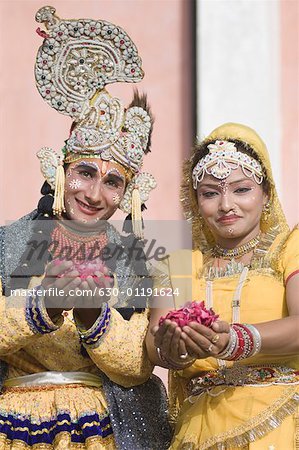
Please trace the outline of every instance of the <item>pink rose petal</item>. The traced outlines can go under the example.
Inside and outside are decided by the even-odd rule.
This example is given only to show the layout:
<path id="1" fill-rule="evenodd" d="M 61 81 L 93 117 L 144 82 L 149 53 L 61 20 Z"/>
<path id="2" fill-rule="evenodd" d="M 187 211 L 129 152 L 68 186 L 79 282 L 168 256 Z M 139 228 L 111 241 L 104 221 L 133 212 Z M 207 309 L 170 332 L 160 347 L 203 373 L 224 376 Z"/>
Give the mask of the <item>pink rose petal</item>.
<path id="1" fill-rule="evenodd" d="M 206 309 L 204 301 L 199 302 L 190 302 L 186 303 L 183 307 L 177 310 L 170 311 L 165 317 L 161 317 L 159 321 L 159 325 L 162 325 L 166 319 L 170 320 L 177 323 L 181 327 L 187 325 L 193 321 L 203 325 L 209 327 L 218 319 L 219 315 L 216 315 L 212 308 Z"/>

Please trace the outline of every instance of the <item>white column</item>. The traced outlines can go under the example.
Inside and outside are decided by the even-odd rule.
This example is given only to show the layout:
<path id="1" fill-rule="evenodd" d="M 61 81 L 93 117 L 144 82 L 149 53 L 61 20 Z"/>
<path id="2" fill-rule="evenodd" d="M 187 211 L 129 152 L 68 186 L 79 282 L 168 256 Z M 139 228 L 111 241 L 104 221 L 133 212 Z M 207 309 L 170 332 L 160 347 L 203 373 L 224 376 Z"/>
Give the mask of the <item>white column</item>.
<path id="1" fill-rule="evenodd" d="M 236 122 L 245 124 L 255 129 L 261 136 L 266 143 L 270 154 L 274 174 L 278 190 L 280 190 L 280 76 L 279 59 L 280 55 L 279 42 L 279 0 L 197 0 L 197 131 L 199 139 L 204 137 L 217 126 L 226 122 Z"/>

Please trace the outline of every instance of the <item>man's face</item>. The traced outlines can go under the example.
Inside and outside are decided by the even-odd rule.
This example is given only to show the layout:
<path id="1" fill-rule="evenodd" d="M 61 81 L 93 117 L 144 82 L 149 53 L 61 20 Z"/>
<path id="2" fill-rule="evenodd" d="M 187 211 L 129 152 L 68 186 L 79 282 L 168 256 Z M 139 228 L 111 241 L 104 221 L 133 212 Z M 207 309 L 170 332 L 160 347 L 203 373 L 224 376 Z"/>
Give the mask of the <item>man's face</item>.
<path id="1" fill-rule="evenodd" d="M 101 220 L 107 220 L 113 215 L 124 195 L 126 185 L 125 172 L 120 165 L 110 161 L 108 163 L 96 158 L 81 158 L 83 159 L 70 164 L 66 170 L 65 201 L 66 213 L 68 218 L 87 224 L 94 224 Z"/>

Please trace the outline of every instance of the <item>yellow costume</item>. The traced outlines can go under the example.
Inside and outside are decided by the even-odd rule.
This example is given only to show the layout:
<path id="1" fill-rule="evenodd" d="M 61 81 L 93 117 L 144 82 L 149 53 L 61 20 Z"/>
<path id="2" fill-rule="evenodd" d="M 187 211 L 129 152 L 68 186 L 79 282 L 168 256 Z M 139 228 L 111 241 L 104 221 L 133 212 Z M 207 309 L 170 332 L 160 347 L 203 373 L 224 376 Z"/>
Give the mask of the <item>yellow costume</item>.
<path id="1" fill-rule="evenodd" d="M 171 449 L 197 450 L 239 448 L 254 450 L 291 450 L 299 447 L 299 357 L 292 355 L 268 355 L 260 353 L 255 356 L 238 362 L 216 360 L 212 358 L 196 360 L 192 366 L 180 371 L 170 371 L 170 397 L 172 418 L 177 422 Z M 163 271 L 169 275 L 173 290 L 180 295 L 174 297 L 177 308 L 187 301 L 205 301 L 224 321 L 233 322 L 233 301 L 238 293 L 240 323 L 256 324 L 286 317 L 288 313 L 285 295 L 286 281 L 299 272 L 299 229 L 289 231 L 276 193 L 266 147 L 253 130 L 239 124 L 226 124 L 213 132 L 206 140 L 221 139 L 237 139 L 247 143 L 255 150 L 264 167 L 270 186 L 271 211 L 269 217 L 261 223 L 262 235 L 247 272 L 243 265 L 232 260 L 224 270 L 213 267 L 211 252 L 213 239 L 208 229 L 200 224 L 196 196 L 190 181 L 190 165 L 186 167 L 182 199 L 188 219 L 192 220 L 195 251 L 182 251 L 170 257 Z"/>
<path id="2" fill-rule="evenodd" d="M 22 296 L 6 298 L 2 296 L 0 306 L 0 359 L 8 363 L 8 373 L 0 399 L 1 428 L 6 432 L 0 434 L 0 450 L 33 448 L 40 449 L 113 449 L 115 446 L 109 414 L 99 374 L 103 372 L 114 382 L 127 388 L 145 382 L 150 375 L 152 367 L 146 358 L 143 346 L 143 342 L 148 323 L 147 312 L 133 314 L 128 322 L 115 309 L 111 309 L 109 329 L 105 332 L 96 346 L 86 346 L 89 358 L 83 356 L 80 352 L 80 343 L 78 331 L 72 317 L 72 312 L 65 312 L 63 323 L 59 324 L 56 331 L 45 334 L 32 332 L 25 314 L 26 297 Z M 74 372 L 73 376 L 67 384 L 50 385 L 52 376 L 54 381 L 55 374 L 50 373 L 47 385 L 40 384 L 35 386 L 18 385 L 18 377 L 31 374 L 43 374 L 48 371 L 63 372 Z M 13 444 L 9 438 L 10 434 L 14 436 Z M 40 436 L 44 443 L 38 444 Z M 54 446 L 48 443 L 54 439 Z"/>

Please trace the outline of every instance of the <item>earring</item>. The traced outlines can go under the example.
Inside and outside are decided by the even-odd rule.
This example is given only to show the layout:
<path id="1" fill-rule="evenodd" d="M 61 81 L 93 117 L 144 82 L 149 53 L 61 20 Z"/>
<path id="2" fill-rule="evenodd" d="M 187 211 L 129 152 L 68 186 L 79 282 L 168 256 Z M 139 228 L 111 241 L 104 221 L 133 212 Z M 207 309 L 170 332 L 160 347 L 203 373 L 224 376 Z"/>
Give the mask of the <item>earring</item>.
<path id="1" fill-rule="evenodd" d="M 269 219 L 271 211 L 271 205 L 269 200 L 264 206 L 262 212 L 262 220 L 265 222 L 267 222 Z"/>
<path id="2" fill-rule="evenodd" d="M 204 220 L 202 216 L 198 213 L 199 225 L 200 229 L 202 230 L 203 228 Z"/>

